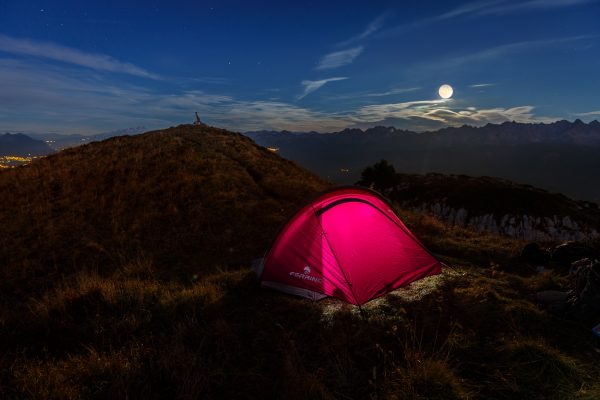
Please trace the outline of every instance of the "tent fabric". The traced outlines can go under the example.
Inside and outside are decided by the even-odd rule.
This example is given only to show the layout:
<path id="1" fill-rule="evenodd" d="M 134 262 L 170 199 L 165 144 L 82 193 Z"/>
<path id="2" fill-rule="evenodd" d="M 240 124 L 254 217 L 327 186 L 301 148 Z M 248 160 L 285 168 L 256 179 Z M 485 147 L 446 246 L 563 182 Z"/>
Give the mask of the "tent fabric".
<path id="1" fill-rule="evenodd" d="M 370 189 L 355 187 L 346 187 L 327 192 L 310 202 L 292 217 L 279 233 L 263 262 L 260 279 L 263 286 L 314 299 L 330 296 L 358 305 L 422 278 L 441 272 L 441 264 L 406 227 L 394 213 L 387 201 Z"/>

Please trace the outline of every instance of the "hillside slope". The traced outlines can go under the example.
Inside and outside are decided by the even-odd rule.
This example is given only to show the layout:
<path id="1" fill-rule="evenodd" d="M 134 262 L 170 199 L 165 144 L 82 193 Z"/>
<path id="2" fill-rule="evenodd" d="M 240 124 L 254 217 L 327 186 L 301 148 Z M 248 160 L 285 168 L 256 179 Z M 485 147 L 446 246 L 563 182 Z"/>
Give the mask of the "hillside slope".
<path id="1" fill-rule="evenodd" d="M 67 150 L 40 160 L 28 166 L 0 173 L 0 190 L 3 200 L 0 217 L 0 291 L 4 297 L 33 285 L 48 285 L 48 278 L 62 276 L 81 269 L 98 269 L 102 274 L 133 259 L 149 259 L 162 267 L 162 272 L 168 275 L 179 274 L 187 279 L 208 268 L 244 263 L 263 254 L 280 224 L 307 198 L 327 187 L 325 182 L 290 162 L 256 145 L 244 136 L 219 129 L 184 125 L 133 137 L 123 136 Z"/>

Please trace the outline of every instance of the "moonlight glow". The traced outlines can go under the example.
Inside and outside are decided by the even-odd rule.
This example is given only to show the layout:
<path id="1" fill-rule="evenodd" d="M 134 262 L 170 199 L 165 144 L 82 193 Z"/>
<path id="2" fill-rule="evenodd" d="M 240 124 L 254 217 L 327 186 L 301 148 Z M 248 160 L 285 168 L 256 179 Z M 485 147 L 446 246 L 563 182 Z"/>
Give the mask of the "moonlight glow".
<path id="1" fill-rule="evenodd" d="M 445 84 L 441 86 L 440 87 L 438 91 L 438 92 L 441 98 L 446 99 L 450 98 L 453 94 L 453 89 L 450 85 L 446 84 Z"/>

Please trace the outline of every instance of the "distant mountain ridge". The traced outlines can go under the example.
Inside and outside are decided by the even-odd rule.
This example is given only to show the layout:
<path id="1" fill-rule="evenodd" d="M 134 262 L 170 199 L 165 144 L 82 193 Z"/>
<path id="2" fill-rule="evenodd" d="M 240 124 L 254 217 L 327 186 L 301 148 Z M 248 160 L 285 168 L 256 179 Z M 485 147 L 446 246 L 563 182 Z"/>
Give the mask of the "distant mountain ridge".
<path id="1" fill-rule="evenodd" d="M 143 134 L 147 129 L 143 126 L 134 127 L 126 128 L 92 135 L 74 134 L 46 133 L 27 133 L 27 135 L 33 138 L 45 141 L 47 144 L 55 150 L 60 150 L 85 144 L 104 140 L 116 136 Z"/>
<path id="2" fill-rule="evenodd" d="M 492 176 L 537 186 L 550 191 L 563 193 L 573 198 L 600 202 L 600 189 L 598 172 L 600 168 L 600 122 L 594 121 L 587 123 L 577 120 L 571 122 L 563 120 L 548 124 L 507 122 L 479 127 L 465 126 L 421 133 L 381 126 L 368 129 L 346 129 L 339 132 L 319 134 L 315 132 L 286 132 L 262 131 L 245 133 L 260 145 L 278 148 L 281 155 L 296 162 L 326 178 L 339 183 L 354 183 L 363 169 L 383 158 L 394 164 L 400 173 L 429 173 L 462 174 L 476 176 Z"/>
<path id="3" fill-rule="evenodd" d="M 573 122 L 563 120 L 548 124 L 528 124 L 513 122 L 505 122 L 501 124 L 488 124 L 482 127 L 465 126 L 458 128 L 450 127 L 429 134 L 435 135 L 437 140 L 443 140 L 447 146 L 462 140 L 463 144 L 500 145 L 514 145 L 544 143 L 600 146 L 600 122 L 595 120 L 587 124 L 578 119 Z"/>
<path id="4" fill-rule="evenodd" d="M 410 142 L 443 145 L 467 144 L 474 145 L 511 145 L 545 143 L 559 143 L 600 146 L 600 123 L 596 119 L 588 124 L 578 119 L 573 122 L 562 120 L 551 123 L 532 123 L 506 122 L 499 124 L 489 123 L 480 127 L 465 125 L 458 127 L 449 127 L 438 130 L 419 133 L 393 127 L 378 126 L 364 130 L 357 128 L 347 128 L 341 131 L 328 133 L 307 132 L 273 131 L 251 131 L 244 134 L 254 139 L 272 138 L 274 135 L 297 138 L 303 138 L 317 134 L 338 136 L 370 138 L 374 135 L 380 137 L 401 137 Z"/>
<path id="5" fill-rule="evenodd" d="M 41 140 L 36 140 L 26 135 L 19 133 L 14 134 L 10 133 L 6 133 L 4 134 L 0 134 L 0 156 L 41 156 L 50 154 L 54 152 L 54 150 Z"/>

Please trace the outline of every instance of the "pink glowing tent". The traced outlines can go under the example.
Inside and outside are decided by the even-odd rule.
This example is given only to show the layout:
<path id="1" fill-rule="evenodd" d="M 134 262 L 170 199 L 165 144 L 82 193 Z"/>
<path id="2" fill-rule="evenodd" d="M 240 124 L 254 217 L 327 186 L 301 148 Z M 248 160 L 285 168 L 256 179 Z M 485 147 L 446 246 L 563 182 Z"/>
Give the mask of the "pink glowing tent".
<path id="1" fill-rule="evenodd" d="M 333 190 L 323 194 L 305 206 L 291 218 L 279 233 L 259 268 L 258 272 L 262 286 L 313 299 L 331 296 L 359 305 L 421 278 L 440 273 L 442 265 L 405 226 L 393 212 L 388 202 L 372 190 L 356 187 L 346 187 Z"/>

